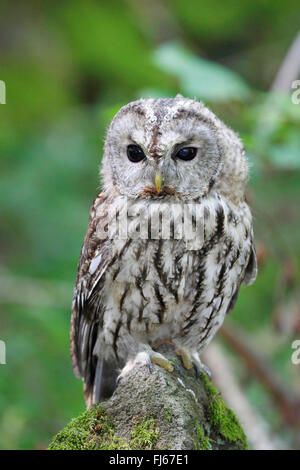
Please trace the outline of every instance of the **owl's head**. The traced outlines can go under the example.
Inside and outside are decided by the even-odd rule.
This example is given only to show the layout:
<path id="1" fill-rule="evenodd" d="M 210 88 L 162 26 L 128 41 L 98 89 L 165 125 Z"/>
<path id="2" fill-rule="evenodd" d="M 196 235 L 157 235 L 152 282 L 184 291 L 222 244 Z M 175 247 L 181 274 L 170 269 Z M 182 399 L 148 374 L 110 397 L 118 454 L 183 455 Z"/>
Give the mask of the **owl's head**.
<path id="1" fill-rule="evenodd" d="M 248 168 L 242 144 L 237 135 L 227 127 L 202 103 L 178 95 L 174 98 L 154 99 L 143 99 L 132 102 L 121 108 L 112 121 L 106 136 L 102 168 L 102 174 L 104 189 L 110 191 L 113 187 L 128 198 L 151 197 L 163 197 L 167 195 L 192 200 L 203 197 L 215 188 L 233 201 L 237 201 L 244 197 L 245 184 L 248 176 Z"/>

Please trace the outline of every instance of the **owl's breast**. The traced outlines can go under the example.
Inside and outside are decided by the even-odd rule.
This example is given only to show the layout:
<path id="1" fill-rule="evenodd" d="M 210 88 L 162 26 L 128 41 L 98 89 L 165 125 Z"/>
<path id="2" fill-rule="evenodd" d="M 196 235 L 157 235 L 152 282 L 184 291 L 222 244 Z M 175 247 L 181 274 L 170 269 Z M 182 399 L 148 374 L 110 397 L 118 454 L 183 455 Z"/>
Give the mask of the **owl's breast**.
<path id="1" fill-rule="evenodd" d="M 149 333 L 159 325 L 172 323 L 175 329 L 179 331 L 180 326 L 182 305 L 190 298 L 195 281 L 193 274 L 195 269 L 195 253 L 187 251 L 184 243 L 180 240 L 164 240 L 131 240 L 127 247 L 126 251 L 111 270 L 107 284 L 111 283 L 111 293 L 116 306 L 122 314 L 126 314 L 128 327 L 133 331 Z"/>
<path id="2" fill-rule="evenodd" d="M 186 346 L 198 349 L 210 340 L 222 323 L 229 305 L 240 284 L 250 253 L 251 216 L 248 220 L 248 212 L 234 215 L 231 207 L 218 199 L 208 200 L 205 207 L 204 234 L 201 246 L 193 250 L 185 239 L 168 238 L 144 239 L 138 237 L 112 240 L 112 251 L 118 254 L 116 261 L 107 272 L 105 284 L 106 298 L 106 311 L 104 315 L 104 328 L 109 336 L 111 330 L 116 338 L 120 338 L 123 333 L 124 343 L 124 350 L 129 346 L 124 337 L 131 336 L 144 343 L 152 343 L 160 339 L 173 338 L 180 338 Z"/>

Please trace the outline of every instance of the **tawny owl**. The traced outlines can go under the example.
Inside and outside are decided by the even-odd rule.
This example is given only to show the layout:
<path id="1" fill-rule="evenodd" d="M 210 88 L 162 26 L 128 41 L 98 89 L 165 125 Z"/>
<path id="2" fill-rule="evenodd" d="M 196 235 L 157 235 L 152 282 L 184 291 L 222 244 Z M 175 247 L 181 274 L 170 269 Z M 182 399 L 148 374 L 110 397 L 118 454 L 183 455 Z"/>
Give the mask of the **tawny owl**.
<path id="1" fill-rule="evenodd" d="M 123 107 L 113 119 L 106 136 L 102 166 L 103 191 L 96 198 L 90 212 L 90 220 L 81 253 L 73 302 L 71 334 L 71 348 L 74 372 L 84 380 L 86 401 L 88 406 L 110 396 L 115 389 L 117 376 L 123 377 L 129 369 L 140 363 L 156 363 L 172 371 L 173 366 L 164 356 L 155 351 L 155 345 L 165 341 L 172 342 L 187 368 L 192 364 L 201 367 L 199 353 L 211 340 L 236 302 L 241 283 L 250 284 L 256 279 L 257 267 L 251 213 L 245 199 L 245 187 L 248 177 L 248 167 L 242 143 L 234 132 L 228 128 L 202 103 L 179 96 L 175 98 L 138 100 Z M 189 245 L 182 234 L 175 236 L 176 229 L 182 223 L 184 210 L 178 218 L 178 209 L 194 205 L 200 208 L 202 229 L 199 246 Z M 166 209 L 171 220 L 169 236 L 162 236 L 163 227 L 149 227 L 154 215 L 159 213 L 158 224 L 162 222 L 161 211 Z M 195 214 L 192 209 L 192 221 L 195 226 Z M 147 223 L 142 235 L 141 225 Z"/>

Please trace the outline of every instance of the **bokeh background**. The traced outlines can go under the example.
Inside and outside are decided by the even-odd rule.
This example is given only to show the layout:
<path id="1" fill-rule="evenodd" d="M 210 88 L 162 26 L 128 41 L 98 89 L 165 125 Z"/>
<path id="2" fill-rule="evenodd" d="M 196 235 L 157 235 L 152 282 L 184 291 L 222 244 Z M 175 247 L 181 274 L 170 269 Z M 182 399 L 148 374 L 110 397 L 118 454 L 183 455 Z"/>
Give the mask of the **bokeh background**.
<path id="1" fill-rule="evenodd" d="M 252 448 L 300 448 L 300 366 L 292 363 L 292 342 L 300 337 L 300 293 L 299 289 L 300 241 L 299 203 L 300 199 L 300 104 L 292 104 L 292 81 L 300 78 L 300 0 L 225 1 L 172 0 L 83 0 L 42 2 L 31 0 L 24 2 L 11 0 L 0 3 L 0 79 L 6 82 L 6 105 L 0 105 L 0 205 L 1 209 L 0 256 L 0 339 L 7 344 L 7 365 L 0 365 L 0 449 L 45 449 L 53 435 L 85 408 L 81 382 L 73 376 L 69 354 L 69 332 L 70 310 L 78 258 L 87 224 L 89 208 L 99 189 L 98 171 L 105 131 L 112 116 L 124 104 L 139 97 L 173 96 L 178 93 L 202 100 L 243 138 L 251 165 L 248 198 L 253 209 L 260 275 L 252 287 L 242 289 L 236 308 L 206 354 L 206 361 L 223 396 L 237 412 L 248 434 Z"/>

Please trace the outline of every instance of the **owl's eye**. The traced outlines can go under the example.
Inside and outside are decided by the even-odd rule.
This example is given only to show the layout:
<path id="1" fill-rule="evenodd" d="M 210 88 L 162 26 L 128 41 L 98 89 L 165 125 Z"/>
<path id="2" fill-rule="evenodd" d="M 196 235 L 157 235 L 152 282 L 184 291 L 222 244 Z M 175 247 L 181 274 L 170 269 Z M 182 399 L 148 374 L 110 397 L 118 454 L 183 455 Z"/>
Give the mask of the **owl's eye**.
<path id="1" fill-rule="evenodd" d="M 136 163 L 142 161 L 145 157 L 145 155 L 141 147 L 137 145 L 128 145 L 127 150 L 127 155 L 129 160 Z"/>
<path id="2" fill-rule="evenodd" d="M 191 147 L 183 147 L 185 148 L 181 148 L 175 155 L 175 157 L 185 161 L 189 161 L 193 159 L 196 156 L 197 152 L 197 148 Z"/>

